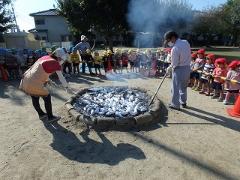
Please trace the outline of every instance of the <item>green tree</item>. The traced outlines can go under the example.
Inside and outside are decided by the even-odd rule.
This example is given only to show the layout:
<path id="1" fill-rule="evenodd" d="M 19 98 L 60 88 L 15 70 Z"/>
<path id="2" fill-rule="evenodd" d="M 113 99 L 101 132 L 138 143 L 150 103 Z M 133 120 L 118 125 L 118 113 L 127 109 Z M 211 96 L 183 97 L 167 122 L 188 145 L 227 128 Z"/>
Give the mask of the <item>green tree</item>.
<path id="1" fill-rule="evenodd" d="M 229 0 L 224 4 L 216 8 L 212 8 L 204 11 L 198 15 L 194 21 L 193 26 L 193 31 L 199 34 L 221 34 L 227 36 L 231 36 L 232 38 L 232 45 L 237 45 L 239 40 L 240 26 L 240 0 Z"/>
<path id="2" fill-rule="evenodd" d="M 240 0 L 228 0 L 226 4 L 223 5 L 222 10 L 221 17 L 225 23 L 223 24 L 227 26 L 228 31 L 232 36 L 232 44 L 236 46 L 239 42 L 238 43 L 239 38 L 240 28 Z"/>
<path id="3" fill-rule="evenodd" d="M 11 0 L 1 0 L 0 3 L 0 33 L 4 32 L 10 27 L 9 24 L 12 20 L 12 15 L 10 10 L 9 9 L 9 5 L 11 2 Z"/>
<path id="4" fill-rule="evenodd" d="M 223 12 L 222 6 L 216 8 L 212 8 L 202 11 L 204 12 L 199 12 L 199 14 L 195 18 L 193 22 L 192 31 L 197 34 L 200 35 L 204 35 L 207 41 L 207 43 L 212 41 L 213 36 L 212 35 L 214 34 L 226 36 L 229 36 L 229 30 L 228 26 L 224 20 L 223 21 L 223 16 L 225 16 L 221 13 Z"/>
<path id="5" fill-rule="evenodd" d="M 119 0 L 115 1 L 111 0 L 57 0 L 58 4 L 58 8 L 60 12 L 60 14 L 64 16 L 72 27 L 72 30 L 75 35 L 79 35 L 81 33 L 87 33 L 90 31 L 96 31 L 107 40 L 109 46 L 112 50 L 113 44 L 112 39 L 114 35 L 118 35 L 127 31 L 128 27 L 127 22 L 125 16 L 127 14 L 128 6 L 128 0 Z"/>

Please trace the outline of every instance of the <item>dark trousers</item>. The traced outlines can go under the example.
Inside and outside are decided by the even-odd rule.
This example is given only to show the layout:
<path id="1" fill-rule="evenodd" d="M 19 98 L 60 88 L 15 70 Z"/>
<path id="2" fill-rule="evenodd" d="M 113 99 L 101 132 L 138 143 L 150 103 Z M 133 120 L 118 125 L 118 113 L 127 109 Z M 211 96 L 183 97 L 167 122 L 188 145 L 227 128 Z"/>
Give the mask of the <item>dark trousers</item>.
<path id="1" fill-rule="evenodd" d="M 80 73 L 79 64 L 80 63 L 73 63 L 73 70 L 74 74 L 77 73 L 79 74 Z"/>
<path id="2" fill-rule="evenodd" d="M 50 93 L 48 96 L 44 97 L 41 98 L 44 100 L 44 103 L 47 114 L 48 118 L 52 118 L 53 116 L 52 109 L 51 98 Z M 36 96 L 31 96 L 32 100 L 32 103 L 39 116 L 39 117 L 45 115 L 44 111 L 41 109 L 39 101 L 40 99 L 40 97 Z"/>
<path id="3" fill-rule="evenodd" d="M 87 62 L 87 66 L 89 70 L 90 74 L 92 74 L 92 62 Z"/>
<path id="4" fill-rule="evenodd" d="M 18 79 L 20 77 L 19 70 L 20 67 L 18 66 L 14 67 L 7 67 L 7 70 L 9 74 L 9 78 L 12 79 Z"/>
<path id="5" fill-rule="evenodd" d="M 86 65 L 86 63 L 84 61 L 82 64 L 82 73 L 85 73 Z"/>
<path id="6" fill-rule="evenodd" d="M 72 67 L 71 63 L 67 62 L 66 61 L 63 67 L 63 71 L 66 75 L 67 73 L 67 68 L 68 70 L 69 75 L 71 72 L 72 74 Z"/>

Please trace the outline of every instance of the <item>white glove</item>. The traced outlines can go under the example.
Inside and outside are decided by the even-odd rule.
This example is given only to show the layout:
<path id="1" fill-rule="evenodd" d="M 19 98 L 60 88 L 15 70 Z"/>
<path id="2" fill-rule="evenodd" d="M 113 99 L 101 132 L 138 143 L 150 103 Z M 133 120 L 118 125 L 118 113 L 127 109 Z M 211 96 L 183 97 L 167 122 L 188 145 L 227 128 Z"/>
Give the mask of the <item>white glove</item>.
<path id="1" fill-rule="evenodd" d="M 70 91 L 71 90 L 67 87 L 64 88 L 66 92 L 70 94 L 69 90 Z"/>
<path id="2" fill-rule="evenodd" d="M 166 74 L 169 75 L 172 73 L 172 66 L 169 66 L 166 70 Z"/>
<path id="3" fill-rule="evenodd" d="M 61 71 L 56 71 L 57 74 L 61 83 L 64 88 L 68 87 L 68 84 Z"/>
<path id="4" fill-rule="evenodd" d="M 72 88 L 69 87 L 66 87 L 65 90 L 68 94 L 72 94 L 75 95 L 77 93 L 75 92 L 74 91 Z"/>
<path id="5" fill-rule="evenodd" d="M 53 81 L 49 79 L 48 84 L 49 82 L 49 85 L 54 87 L 58 87 L 60 86 Z"/>

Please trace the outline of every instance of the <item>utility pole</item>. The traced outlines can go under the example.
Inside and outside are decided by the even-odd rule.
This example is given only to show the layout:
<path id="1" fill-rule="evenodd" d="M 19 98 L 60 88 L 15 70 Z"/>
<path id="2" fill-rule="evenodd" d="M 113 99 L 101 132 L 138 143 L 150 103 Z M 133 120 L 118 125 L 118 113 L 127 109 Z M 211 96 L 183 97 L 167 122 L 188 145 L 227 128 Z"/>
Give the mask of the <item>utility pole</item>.
<path id="1" fill-rule="evenodd" d="M 15 13 L 14 6 L 12 2 L 11 5 L 14 21 L 15 22 L 15 26 L 13 30 L 15 32 L 16 29 L 16 32 L 20 32 L 19 26 L 18 26 Z"/>

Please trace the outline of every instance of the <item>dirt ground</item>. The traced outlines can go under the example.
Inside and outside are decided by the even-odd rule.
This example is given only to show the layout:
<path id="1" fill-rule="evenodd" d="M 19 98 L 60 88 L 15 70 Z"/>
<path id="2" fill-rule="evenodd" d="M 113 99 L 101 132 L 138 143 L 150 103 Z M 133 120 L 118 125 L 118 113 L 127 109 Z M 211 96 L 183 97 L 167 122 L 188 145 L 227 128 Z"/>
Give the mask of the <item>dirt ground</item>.
<path id="1" fill-rule="evenodd" d="M 31 99 L 17 89 L 18 82 L 1 83 L 0 88 L 0 179 L 35 180 L 41 179 L 45 180 L 100 179 L 171 179 L 240 179 L 240 121 L 229 117 L 226 113 L 226 106 L 211 99 L 189 90 L 189 108 L 181 111 L 174 111 L 164 108 L 160 118 L 165 118 L 166 124 L 162 121 L 158 124 L 140 129 L 132 129 L 128 131 L 113 131 L 97 132 L 93 130 L 85 131 L 81 128 L 75 128 L 70 121 L 62 105 L 72 96 L 60 89 L 54 89 L 52 98 L 54 111 L 64 117 L 54 127 L 39 120 L 31 104 Z M 68 79 L 71 86 L 76 89 L 92 86 L 123 85 L 145 88 L 152 92 L 156 89 L 160 80 L 125 75 L 117 81 L 103 80 L 96 77 L 81 76 Z M 164 104 L 168 104 L 170 97 L 170 81 L 168 78 L 164 83 L 159 95 Z"/>

